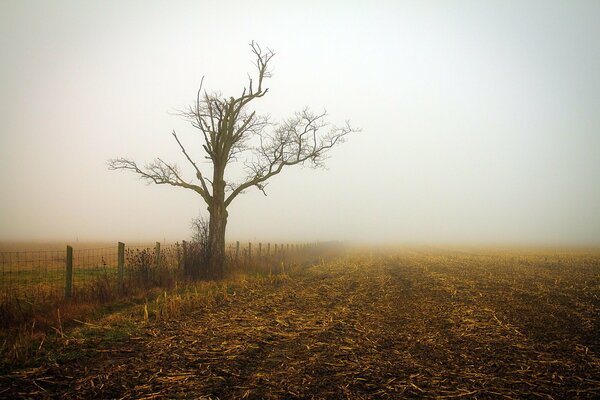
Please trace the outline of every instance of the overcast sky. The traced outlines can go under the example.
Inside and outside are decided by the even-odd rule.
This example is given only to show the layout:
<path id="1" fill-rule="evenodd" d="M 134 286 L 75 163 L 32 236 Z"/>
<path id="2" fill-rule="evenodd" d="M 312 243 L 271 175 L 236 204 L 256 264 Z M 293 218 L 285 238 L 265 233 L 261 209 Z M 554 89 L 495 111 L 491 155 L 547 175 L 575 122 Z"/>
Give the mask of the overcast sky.
<path id="1" fill-rule="evenodd" d="M 228 240 L 367 240 L 371 241 L 554 244 L 600 244 L 600 2 L 596 1 L 284 1 L 1 1 L 0 8 L 0 240 L 173 240 L 189 238 L 191 218 L 207 211 L 198 194 L 184 189 L 144 184 L 131 173 L 107 171 L 106 160 L 124 155 L 145 163 L 157 156 L 186 166 L 170 133 L 174 128 L 195 155 L 201 157 L 199 132 L 172 113 L 192 102 L 203 75 L 205 88 L 237 96 L 253 70 L 249 42 L 253 40 L 276 51 L 268 95 L 260 100 L 259 109 L 277 121 L 307 106 L 318 112 L 326 107 L 331 122 L 341 124 L 347 119 L 362 130 L 332 152 L 326 170 L 293 168 L 272 179 L 265 196 L 255 189 L 237 198 L 229 208 Z"/>

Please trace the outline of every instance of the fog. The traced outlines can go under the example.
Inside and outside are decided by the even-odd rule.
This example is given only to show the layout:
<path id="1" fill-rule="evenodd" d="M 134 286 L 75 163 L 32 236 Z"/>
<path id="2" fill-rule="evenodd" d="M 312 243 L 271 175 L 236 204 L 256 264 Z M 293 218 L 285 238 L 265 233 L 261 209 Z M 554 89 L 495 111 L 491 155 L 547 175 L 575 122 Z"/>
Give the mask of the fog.
<path id="1" fill-rule="evenodd" d="M 229 208 L 228 240 L 427 242 L 600 245 L 600 2 L 591 1 L 338 2 L 216 1 L 167 2 L 163 1 L 5 1 L 0 2 L 0 188 L 0 240 L 180 240 L 190 236 L 190 219 L 207 212 L 200 196 L 190 190 L 142 183 L 134 174 L 107 170 L 106 160 L 123 155 L 144 163 L 156 157 L 178 162 L 191 180 L 193 176 L 170 133 L 174 128 L 196 159 L 201 160 L 200 133 L 174 113 L 193 101 L 203 75 L 206 89 L 239 96 L 253 67 L 249 44 L 253 40 L 276 51 L 268 94 L 258 102 L 258 109 L 278 121 L 308 105 L 314 111 L 328 110 L 330 122 L 342 124 L 346 119 L 363 130 L 332 151 L 326 169 L 291 168 L 270 180 L 266 197 L 256 188 L 238 197 Z"/>

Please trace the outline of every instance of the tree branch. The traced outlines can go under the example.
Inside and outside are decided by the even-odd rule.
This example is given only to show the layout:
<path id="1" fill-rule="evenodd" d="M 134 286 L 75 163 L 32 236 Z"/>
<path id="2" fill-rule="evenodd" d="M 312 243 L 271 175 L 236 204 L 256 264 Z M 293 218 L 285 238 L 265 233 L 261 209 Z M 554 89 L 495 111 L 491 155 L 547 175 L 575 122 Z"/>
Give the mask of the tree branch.
<path id="1" fill-rule="evenodd" d="M 272 50 L 262 48 L 254 41 L 249 44 L 254 58 L 255 74 L 248 75 L 248 83 L 237 97 L 226 97 L 218 92 L 209 93 L 203 88 L 204 76 L 201 81 L 194 102 L 178 114 L 190 122 L 192 126 L 200 131 L 203 139 L 202 147 L 206 154 L 205 158 L 212 160 L 213 172 L 212 181 L 205 177 L 180 140 L 174 130 L 172 134 L 186 159 L 194 167 L 199 186 L 183 180 L 176 165 L 167 163 L 159 158 L 141 168 L 134 161 L 124 158 L 109 160 L 109 169 L 130 170 L 149 182 L 182 187 L 197 191 L 210 206 L 210 201 L 223 201 L 226 208 L 241 192 L 254 186 L 264 193 L 268 180 L 289 166 L 298 165 L 308 165 L 314 167 L 322 167 L 329 151 L 350 133 L 360 131 L 351 127 L 347 121 L 344 127 L 333 126 L 325 121 L 326 111 L 315 113 L 305 109 L 277 124 L 270 122 L 268 116 L 258 114 L 249 108 L 252 101 L 264 96 L 270 90 L 265 87 L 265 80 L 271 77 L 270 63 L 275 54 Z M 240 184 L 226 182 L 225 171 L 230 162 L 243 159 L 246 175 Z"/>
<path id="2" fill-rule="evenodd" d="M 194 161 L 192 160 L 186 151 L 184 147 L 178 138 L 176 133 L 174 129 L 172 132 L 173 137 L 174 137 L 183 153 L 187 159 L 193 166 L 196 172 L 196 177 L 200 180 L 203 190 L 207 193 L 209 193 L 205 180 L 201 172 Z"/>
<path id="3" fill-rule="evenodd" d="M 107 164 L 109 170 L 128 170 L 137 174 L 143 179 L 156 184 L 164 184 L 181 187 L 192 190 L 200 194 L 209 205 L 211 197 L 208 192 L 201 187 L 187 182 L 182 179 L 176 165 L 165 163 L 162 159 L 158 158 L 151 163 L 147 164 L 144 168 L 139 167 L 135 161 L 125 158 L 118 158 L 114 159 L 110 159 Z"/>
<path id="4" fill-rule="evenodd" d="M 330 126 L 328 132 L 320 133 L 324 129 L 330 125 L 324 121 L 327 113 L 315 114 L 305 109 L 286 120 L 278 126 L 271 135 L 259 131 L 260 145 L 254 149 L 255 159 L 244 164 L 248 173 L 246 181 L 234 188 L 226 200 L 225 205 L 228 206 L 234 198 L 247 189 L 254 186 L 265 193 L 265 181 L 278 174 L 286 167 L 294 165 L 303 165 L 308 163 L 313 167 L 323 167 L 328 151 L 337 144 L 343 142 L 348 133 L 360 131 L 351 127 L 348 122 L 341 128 Z"/>

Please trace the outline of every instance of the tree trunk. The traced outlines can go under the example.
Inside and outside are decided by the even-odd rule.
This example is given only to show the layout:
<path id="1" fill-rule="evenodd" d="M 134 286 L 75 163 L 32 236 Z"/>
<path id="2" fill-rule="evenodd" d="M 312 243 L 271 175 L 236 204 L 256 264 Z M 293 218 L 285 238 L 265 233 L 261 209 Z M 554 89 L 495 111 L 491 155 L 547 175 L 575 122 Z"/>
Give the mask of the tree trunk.
<path id="1" fill-rule="evenodd" d="M 225 206 L 225 181 L 223 180 L 224 168 L 215 168 L 213 179 L 213 191 L 212 204 L 207 207 L 210 215 L 209 222 L 209 278 L 216 279 L 220 279 L 224 277 L 225 255 L 225 236 L 228 213 Z"/>
<path id="2" fill-rule="evenodd" d="M 224 204 L 218 205 L 213 204 L 209 209 L 210 214 L 209 227 L 209 274 L 210 274 L 209 278 L 220 279 L 224 277 L 225 251 L 225 235 L 227 220 L 227 212 L 224 206 Z"/>

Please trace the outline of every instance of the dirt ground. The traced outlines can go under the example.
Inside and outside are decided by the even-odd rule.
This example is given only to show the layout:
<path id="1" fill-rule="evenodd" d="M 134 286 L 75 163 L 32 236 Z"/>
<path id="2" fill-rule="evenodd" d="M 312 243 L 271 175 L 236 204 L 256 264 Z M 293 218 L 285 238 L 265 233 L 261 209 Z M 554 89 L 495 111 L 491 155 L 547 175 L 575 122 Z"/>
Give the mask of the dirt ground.
<path id="1" fill-rule="evenodd" d="M 530 399 L 600 398 L 600 264 L 598 256 L 486 254 L 406 250 L 392 256 L 348 257 L 286 276 L 250 280 L 229 286 L 221 295 L 195 305 L 177 318 L 152 319 L 130 336 L 115 340 L 74 340 L 66 345 L 69 351 L 80 351 L 81 357 L 0 376 L 0 398 L 105 398 L 308 399 L 487 398 Z"/>

